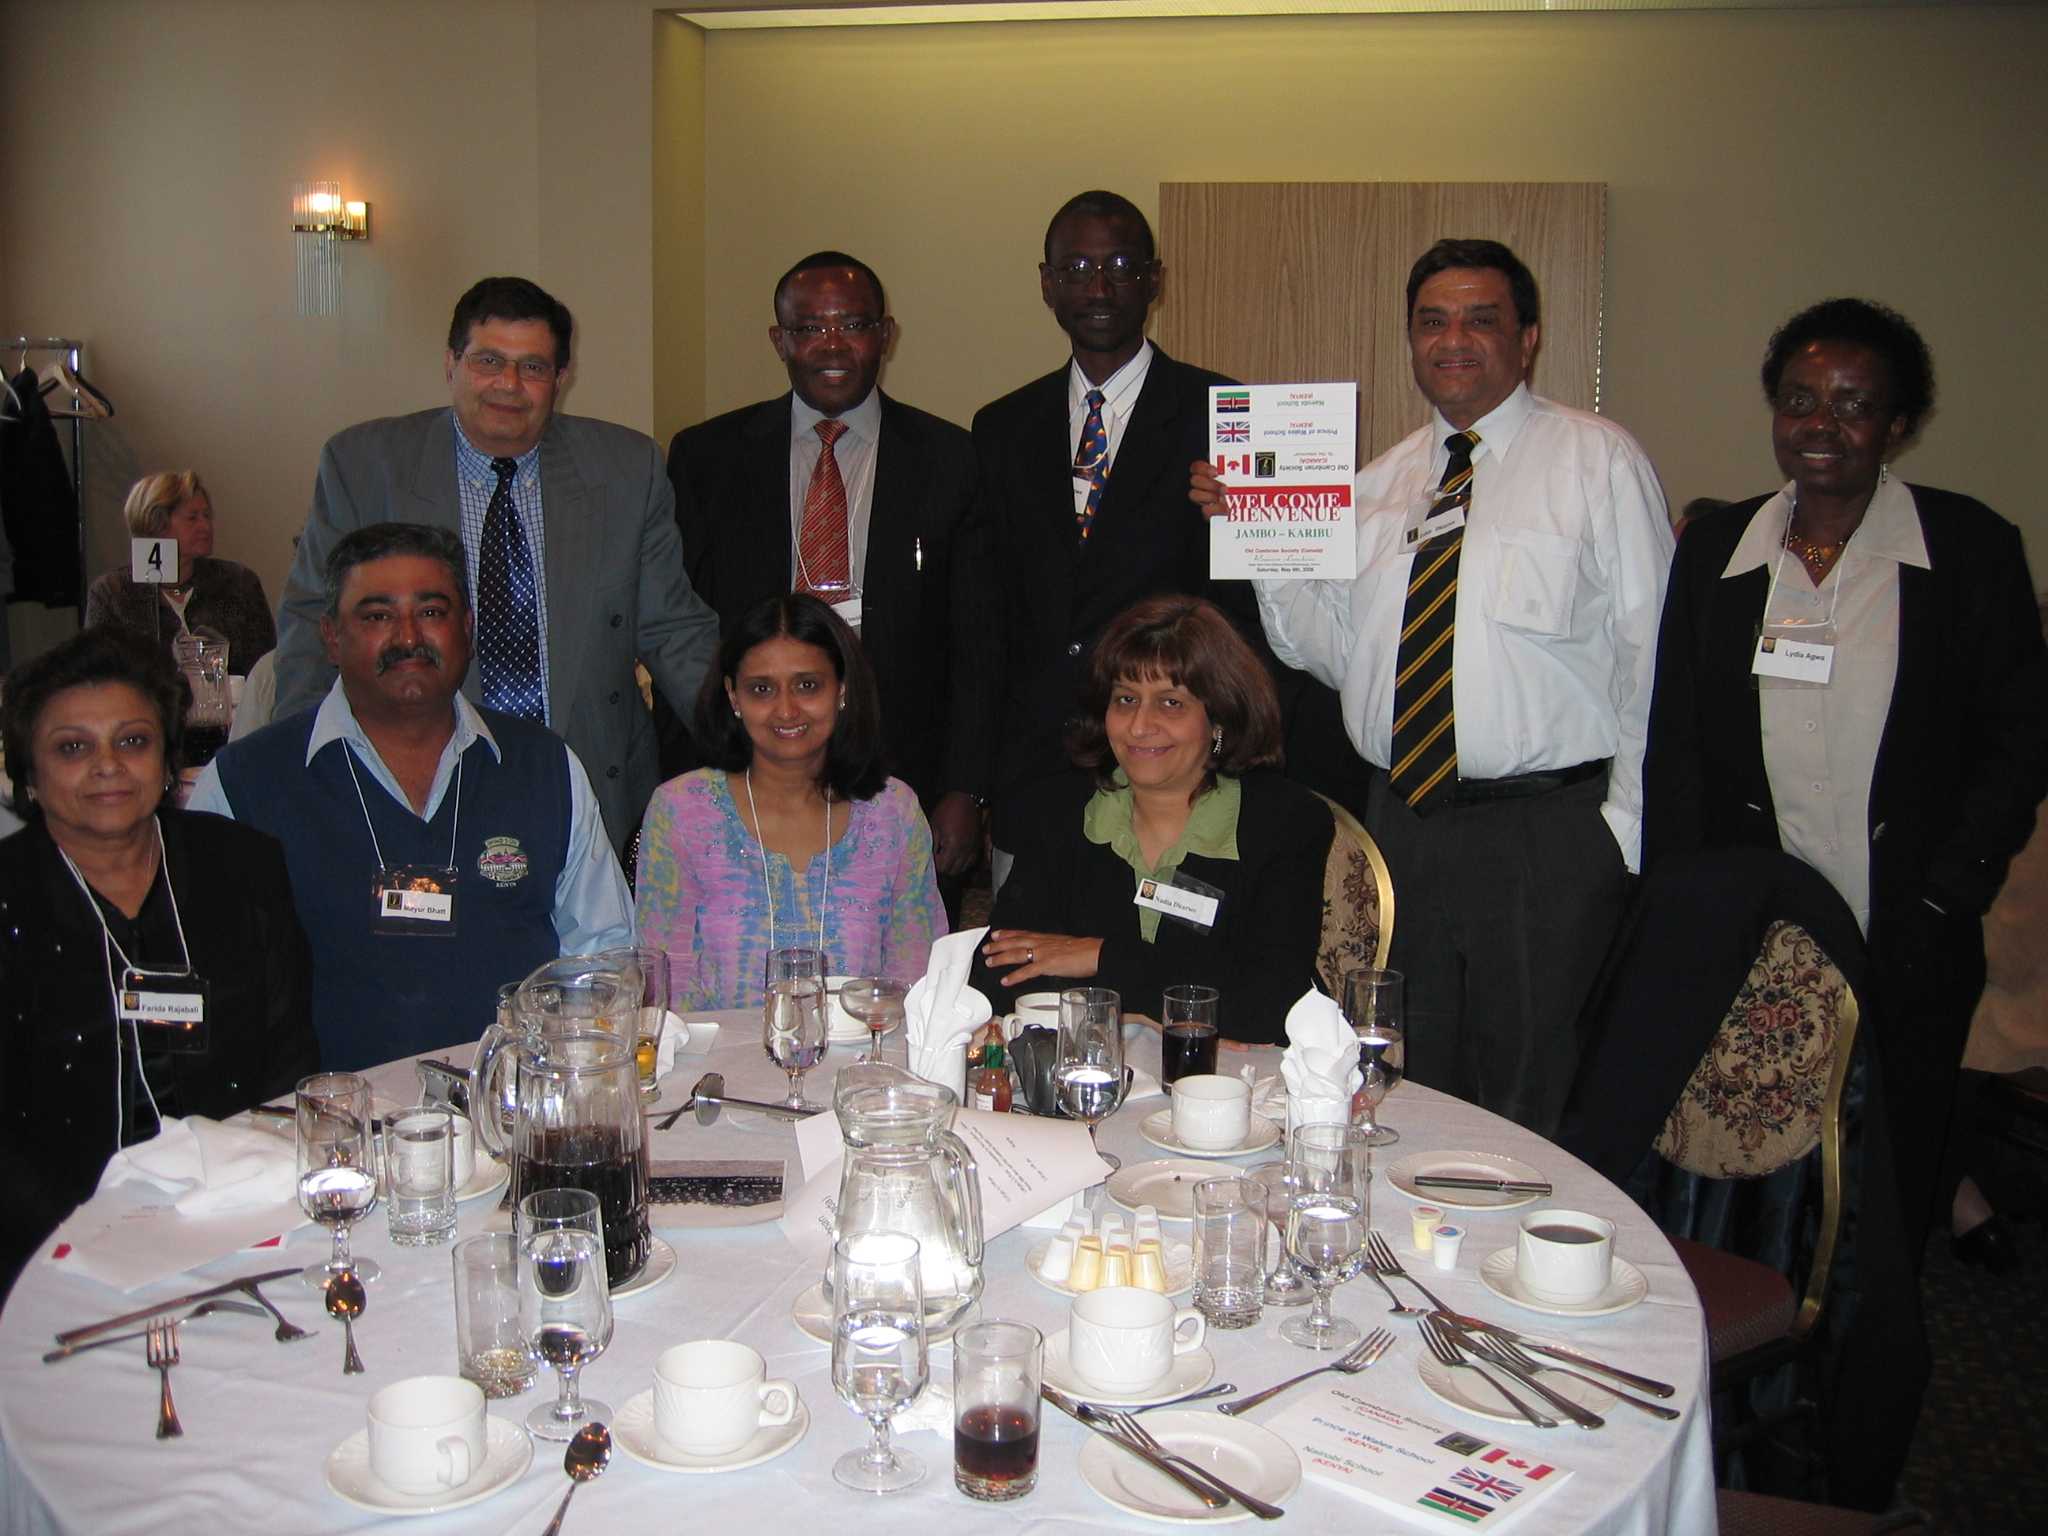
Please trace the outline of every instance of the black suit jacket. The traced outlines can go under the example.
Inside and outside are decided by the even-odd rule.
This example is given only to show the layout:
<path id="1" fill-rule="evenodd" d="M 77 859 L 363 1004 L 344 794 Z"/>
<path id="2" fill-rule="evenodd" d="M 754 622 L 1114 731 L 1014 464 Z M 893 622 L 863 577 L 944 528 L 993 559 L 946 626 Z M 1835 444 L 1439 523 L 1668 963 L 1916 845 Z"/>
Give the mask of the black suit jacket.
<path id="1" fill-rule="evenodd" d="M 946 791 L 985 794 L 994 706 L 986 687 L 994 649 L 982 589 L 987 554 L 975 522 L 973 449 L 964 429 L 884 395 L 863 577 L 862 642 L 878 678 L 884 729 L 896 772 L 929 804 Z M 788 394 L 710 419 L 674 435 L 667 462 L 691 585 L 717 612 L 725 633 L 756 603 L 791 591 L 790 398 Z"/>
<path id="2" fill-rule="evenodd" d="M 1212 600 L 1230 616 L 1277 676 L 1281 673 L 1264 639 L 1250 582 L 1210 580 L 1208 524 L 1188 498 L 1190 463 L 1208 457 L 1208 388 L 1236 381 L 1175 361 L 1157 348 L 1123 435 L 1088 540 L 1079 539 L 1073 509 L 1069 363 L 980 409 L 973 423 L 1002 643 L 1000 683 L 1001 758 L 993 773 L 997 799 L 995 837 L 999 845 L 1016 852 L 1014 799 L 1024 785 L 1067 769 L 1063 727 L 1075 709 L 1093 646 L 1108 622 L 1138 600 L 1161 593 L 1189 593 Z M 1282 698 L 1299 688 L 1290 680 Z"/>

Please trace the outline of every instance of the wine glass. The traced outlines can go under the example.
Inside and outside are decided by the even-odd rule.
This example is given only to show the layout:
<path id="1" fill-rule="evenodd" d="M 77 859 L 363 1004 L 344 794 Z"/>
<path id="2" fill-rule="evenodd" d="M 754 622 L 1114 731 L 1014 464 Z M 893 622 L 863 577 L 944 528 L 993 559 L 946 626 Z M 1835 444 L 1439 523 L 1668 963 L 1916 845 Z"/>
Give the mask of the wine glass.
<path id="1" fill-rule="evenodd" d="M 1277 1262 L 1265 1281 L 1264 1304 L 1276 1307 L 1298 1306 L 1310 1300 L 1310 1284 L 1286 1251 L 1287 1220 L 1295 1198 L 1322 1188 L 1327 1177 L 1312 1166 L 1288 1160 L 1265 1164 L 1248 1171 L 1245 1177 L 1264 1191 L 1266 1217 L 1280 1240 Z"/>
<path id="2" fill-rule="evenodd" d="M 843 982 L 840 993 L 841 1004 L 849 1015 L 864 1024 L 870 1032 L 871 1042 L 865 1061 L 881 1061 L 881 1043 L 884 1036 L 905 1021 L 908 984 L 891 979 L 879 977 L 854 977 Z"/>
<path id="3" fill-rule="evenodd" d="M 1330 1297 L 1337 1284 L 1358 1274 L 1364 1263 L 1367 1223 L 1363 1202 L 1354 1197 L 1318 1190 L 1296 1198 L 1289 1211 L 1286 1238 L 1286 1251 L 1314 1286 L 1314 1301 L 1310 1313 L 1289 1318 L 1279 1329 L 1282 1338 L 1301 1347 L 1322 1351 L 1347 1348 L 1362 1336 L 1355 1322 L 1331 1316 Z"/>
<path id="4" fill-rule="evenodd" d="M 826 958 L 822 950 L 808 947 L 791 947 L 770 950 L 766 957 L 764 969 L 764 986 L 772 986 L 775 982 L 808 977 L 814 977 L 822 984 L 826 975 Z"/>
<path id="5" fill-rule="evenodd" d="M 873 1231 L 842 1238 L 834 1246 L 832 1265 L 833 1314 L 832 1381 L 839 1398 L 872 1424 L 872 1438 L 868 1446 L 844 1454 L 832 1466 L 835 1480 L 851 1489 L 878 1493 L 900 1491 L 923 1481 L 926 1470 L 919 1457 L 890 1445 L 889 1418 L 913 1401 L 927 1382 L 929 1373 L 918 1241 L 904 1233 Z"/>
<path id="6" fill-rule="evenodd" d="M 374 1262 L 350 1257 L 349 1229 L 374 1209 L 379 1197 L 375 1138 L 372 1130 L 371 1091 L 366 1079 L 354 1073 L 322 1073 L 305 1077 L 297 1086 L 295 1101 L 295 1143 L 298 1203 L 310 1219 L 331 1229 L 333 1246 L 329 1260 L 303 1270 L 305 1283 L 323 1290 L 336 1274 L 352 1269 L 361 1281 L 375 1280 L 382 1272 Z"/>
<path id="7" fill-rule="evenodd" d="M 1053 1075 L 1060 1105 L 1069 1117 L 1087 1122 L 1093 1148 L 1097 1125 L 1120 1105 L 1125 1091 L 1125 1068 L 1119 993 L 1108 988 L 1068 988 L 1060 994 L 1058 1055 Z M 1122 1166 L 1120 1158 L 1096 1151 L 1112 1172 Z"/>
<path id="8" fill-rule="evenodd" d="M 763 1045 L 770 1059 L 785 1069 L 790 1084 L 785 1108 L 807 1112 L 815 1108 L 804 1099 L 801 1087 L 802 1075 L 822 1057 L 829 1042 L 823 980 L 815 975 L 802 975 L 769 981 L 763 1015 Z"/>
<path id="9" fill-rule="evenodd" d="M 1374 1112 L 1385 1097 L 1401 1080 L 1405 1060 L 1404 979 L 1401 972 L 1389 970 L 1359 969 L 1345 975 L 1343 1014 L 1360 1042 L 1361 1086 L 1354 1098 L 1353 1112 L 1374 1147 L 1397 1143 L 1400 1133 L 1377 1123 Z"/>
<path id="10" fill-rule="evenodd" d="M 603 1353 L 612 1337 L 613 1317 L 602 1236 L 579 1225 L 548 1225 L 523 1237 L 520 1276 L 520 1329 L 532 1354 L 558 1371 L 558 1399 L 536 1406 L 525 1419 L 527 1428 L 537 1439 L 569 1441 L 584 1424 L 613 1417 L 609 1405 L 579 1396 L 578 1383 L 580 1368 Z"/>
<path id="11" fill-rule="evenodd" d="M 1372 1148 L 1376 1145 L 1369 1127 L 1337 1122 L 1297 1126 L 1289 1137 L 1289 1160 L 1316 1171 L 1315 1188 L 1358 1201 L 1370 1230 L 1371 1214 Z"/>

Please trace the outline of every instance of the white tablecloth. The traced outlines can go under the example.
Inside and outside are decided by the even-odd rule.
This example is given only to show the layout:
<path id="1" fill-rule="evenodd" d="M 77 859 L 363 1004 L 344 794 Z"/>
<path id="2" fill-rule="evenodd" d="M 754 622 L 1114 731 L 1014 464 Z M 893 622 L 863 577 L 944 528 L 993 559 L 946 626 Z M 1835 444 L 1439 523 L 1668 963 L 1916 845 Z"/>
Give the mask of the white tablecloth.
<path id="1" fill-rule="evenodd" d="M 171 1373 L 185 1438 L 153 1440 L 157 1387 L 138 1340 L 47 1367 L 38 1361 L 57 1331 L 219 1279 L 320 1257 L 327 1235 L 304 1227 L 280 1250 L 243 1255 L 132 1298 L 38 1261 L 22 1276 L 0 1321 L 0 1524 L 7 1532 L 156 1536 L 171 1531 L 310 1533 L 370 1530 L 382 1520 L 329 1493 L 322 1474 L 328 1452 L 362 1425 L 368 1396 L 399 1377 L 456 1371 L 448 1249 L 394 1249 L 381 1209 L 355 1230 L 355 1249 L 385 1266 L 356 1332 L 367 1375 L 341 1375 L 342 1334 L 299 1281 L 276 1282 L 265 1292 L 318 1338 L 280 1346 L 256 1319 L 218 1314 L 183 1330 L 183 1363 Z M 609 1473 L 577 1494 L 570 1531 L 759 1530 L 747 1523 L 799 1514 L 843 1532 L 1156 1528 L 1101 1501 L 1076 1474 L 1084 1429 L 1047 1410 L 1037 1491 L 1012 1505 L 978 1505 L 952 1487 L 949 1441 L 928 1432 L 903 1437 L 931 1471 L 919 1489 L 885 1498 L 851 1494 L 831 1481 L 830 1462 L 866 1433 L 831 1391 L 828 1347 L 803 1336 L 789 1319 L 793 1300 L 819 1277 L 797 1267 L 776 1225 L 667 1232 L 679 1254 L 677 1274 L 654 1290 L 619 1301 L 612 1347 L 585 1372 L 585 1392 L 617 1407 L 649 1386 L 657 1352 L 682 1339 L 726 1336 L 759 1349 L 771 1375 L 794 1379 L 813 1417 L 808 1437 L 788 1455 L 749 1470 L 710 1477 L 662 1473 L 616 1451 Z M 1476 1277 L 1481 1259 L 1513 1241 L 1515 1214 L 1472 1214 L 1457 1272 L 1421 1271 L 1446 1302 L 1678 1384 L 1679 1424 L 1662 1423 L 1617 1403 L 1602 1431 L 1514 1429 L 1466 1417 L 1429 1396 L 1415 1374 L 1423 1343 L 1363 1277 L 1339 1291 L 1336 1310 L 1368 1327 L 1390 1323 L 1398 1343 L 1381 1364 L 1353 1384 L 1385 1404 L 1535 1447 L 1577 1475 L 1513 1530 L 1629 1536 L 1715 1532 L 1703 1319 L 1694 1293 L 1666 1240 L 1613 1186 L 1548 1143 L 1486 1112 L 1411 1083 L 1389 1098 L 1383 1118 L 1403 1134 L 1391 1157 L 1435 1149 L 1480 1149 L 1522 1158 L 1555 1180 L 1558 1203 L 1611 1216 L 1620 1228 L 1615 1250 L 1647 1273 L 1650 1297 L 1632 1310 L 1596 1320 L 1538 1316 L 1499 1300 Z M 487 1502 L 422 1520 L 423 1533 L 538 1533 L 565 1487 L 558 1447 L 541 1443 L 525 1476 Z M 1017 1230 L 988 1245 L 983 1313 L 1023 1319 L 1050 1333 L 1066 1327 L 1065 1301 L 1024 1273 L 1025 1252 L 1046 1234 Z M 797 1176 L 788 1122 L 739 1111 L 707 1130 L 688 1117 L 652 1143 L 656 1160 L 706 1156 L 787 1157 Z M 763 1057 L 754 1020 L 731 1015 L 712 1057 L 684 1056 L 663 1086 L 666 1106 L 680 1102 L 702 1070 L 721 1069 L 734 1095 L 779 1099 L 782 1074 Z M 1276 1312 L 1251 1329 L 1209 1334 L 1219 1376 L 1248 1392 L 1310 1366 L 1314 1357 L 1277 1339 Z M 1288 1502 L 1290 1525 L 1303 1530 L 1431 1528 L 1422 1516 L 1393 1520 L 1310 1480 Z M 1102 1127 L 1100 1144 L 1130 1162 L 1163 1155 L 1140 1138 L 1137 1123 L 1164 1100 L 1135 1102 Z M 1379 1185 L 1374 1223 L 1405 1255 L 1409 1201 Z M 837 1046 L 807 1082 L 813 1102 L 828 1101 L 830 1073 L 856 1053 Z M 408 1063 L 371 1074 L 394 1097 L 414 1090 Z M 496 1202 L 484 1199 L 461 1207 L 461 1234 L 479 1230 Z M 516 1420 L 538 1399 L 531 1393 L 490 1407 Z M 1250 1416 L 1267 1423 L 1289 1403 L 1285 1394 Z M 1133 1058 L 1156 1069 L 1157 1045 L 1147 1040 Z"/>

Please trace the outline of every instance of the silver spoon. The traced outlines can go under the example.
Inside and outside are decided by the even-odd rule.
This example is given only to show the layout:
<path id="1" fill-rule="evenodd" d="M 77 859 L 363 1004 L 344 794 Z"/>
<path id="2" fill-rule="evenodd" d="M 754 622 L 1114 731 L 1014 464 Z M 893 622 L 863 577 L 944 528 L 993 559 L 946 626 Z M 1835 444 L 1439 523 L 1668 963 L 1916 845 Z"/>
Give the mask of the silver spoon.
<path id="1" fill-rule="evenodd" d="M 365 1371 L 353 1337 L 353 1320 L 365 1310 L 366 1292 L 360 1277 L 352 1270 L 343 1270 L 333 1276 L 325 1289 L 325 1306 L 328 1314 L 344 1322 L 345 1338 L 344 1374 L 360 1374 Z"/>
<path id="2" fill-rule="evenodd" d="M 569 1442 L 564 1457 L 564 1470 L 573 1482 L 541 1536 L 558 1536 L 570 1500 L 582 1483 L 596 1479 L 605 1471 L 611 1455 L 611 1436 L 606 1424 L 592 1421 L 579 1429 Z"/>

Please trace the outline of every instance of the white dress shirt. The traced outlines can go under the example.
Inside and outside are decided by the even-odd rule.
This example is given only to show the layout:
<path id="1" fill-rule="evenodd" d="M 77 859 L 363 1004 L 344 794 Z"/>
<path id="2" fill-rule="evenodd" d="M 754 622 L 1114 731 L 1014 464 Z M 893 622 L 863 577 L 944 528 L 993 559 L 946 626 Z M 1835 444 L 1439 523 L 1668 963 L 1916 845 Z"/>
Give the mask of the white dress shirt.
<path id="1" fill-rule="evenodd" d="M 864 586 L 865 550 L 870 519 L 878 453 L 881 406 L 879 389 L 871 389 L 864 401 L 836 418 L 849 429 L 834 444 L 834 456 L 847 494 L 849 577 L 856 590 Z M 790 563 L 793 591 L 804 587 L 797 546 L 811 479 L 824 448 L 815 426 L 827 418 L 792 392 L 790 458 L 791 530 Z"/>
<path id="2" fill-rule="evenodd" d="M 1471 505 L 1459 565 L 1453 670 L 1455 727 L 1460 778 L 1493 779 L 1612 759 L 1604 816 L 1631 871 L 1639 867 L 1643 756 L 1662 603 L 1674 546 L 1663 493 L 1647 457 L 1629 434 L 1611 421 L 1534 396 L 1523 386 L 1478 423 Z M 1347 732 L 1362 755 L 1382 769 L 1390 763 L 1396 655 L 1413 555 L 1401 545 L 1404 521 L 1429 501 L 1449 458 L 1443 440 L 1455 430 L 1435 411 L 1430 422 L 1366 466 L 1356 479 L 1358 576 L 1351 580 L 1257 581 L 1263 626 L 1278 657 L 1339 689 Z"/>
<path id="3" fill-rule="evenodd" d="M 571 791 L 570 847 L 555 888 L 553 922 L 564 954 L 590 954 L 634 944 L 636 931 L 633 903 L 604 827 L 585 770 L 573 750 L 565 744 Z M 308 766 L 325 747 L 339 741 L 399 805 L 410 808 L 412 803 L 353 714 L 338 676 L 318 709 L 305 753 Z M 455 727 L 439 758 L 422 820 L 432 821 L 452 781 L 460 758 L 479 737 L 502 762 L 503 753 L 483 718 L 465 695 L 454 695 Z M 209 761 L 194 786 L 185 808 L 235 818 L 235 813 L 221 783 L 217 766 Z"/>
<path id="4" fill-rule="evenodd" d="M 1147 339 L 1135 355 L 1098 386 L 1090 382 L 1076 360 L 1069 365 L 1069 464 L 1077 457 L 1088 412 L 1086 395 L 1099 387 L 1104 395 L 1103 422 L 1107 435 L 1111 476 L 1128 420 L 1144 384 L 1155 349 Z M 1085 509 L 1088 492 L 1086 482 L 1077 479 L 1074 486 L 1074 510 L 1078 519 Z"/>
<path id="5" fill-rule="evenodd" d="M 1829 879 L 1867 935 L 1869 920 L 1869 804 L 1873 772 L 1896 681 L 1899 641 L 1900 567 L 1931 565 L 1916 507 L 1904 483 L 1888 478 L 1878 486 L 1862 521 L 1825 579 L 1816 588 L 1800 558 L 1783 547 L 1795 493 L 1791 484 L 1755 511 L 1722 574 L 1724 580 L 1762 568 L 1775 572 L 1764 612 L 1765 626 L 1824 624 L 1832 614 L 1834 653 L 1826 686 L 1801 685 L 1774 678 L 1757 678 L 1763 754 L 1781 845 Z"/>

